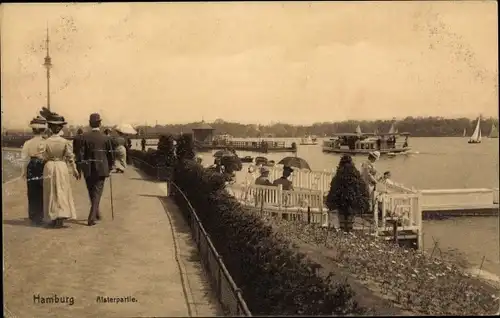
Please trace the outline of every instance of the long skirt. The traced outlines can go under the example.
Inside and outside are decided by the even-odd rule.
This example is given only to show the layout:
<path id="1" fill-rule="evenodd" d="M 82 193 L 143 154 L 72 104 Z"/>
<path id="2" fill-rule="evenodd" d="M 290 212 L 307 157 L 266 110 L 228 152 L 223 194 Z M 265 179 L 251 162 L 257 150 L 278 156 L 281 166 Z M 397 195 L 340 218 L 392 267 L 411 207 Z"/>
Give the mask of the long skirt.
<path id="1" fill-rule="evenodd" d="M 48 161 L 45 165 L 43 173 L 44 177 L 43 181 L 44 219 L 47 221 L 51 221 L 59 219 L 76 219 L 77 216 L 72 193 L 70 175 L 67 163 L 64 161 Z"/>
<path id="2" fill-rule="evenodd" d="M 28 205 L 28 215 L 30 220 L 37 222 L 43 220 L 43 179 L 44 161 L 38 158 L 31 158 L 28 164 L 27 169 L 27 183 Z"/>
<path id="3" fill-rule="evenodd" d="M 120 170 L 125 171 L 125 170 L 127 166 L 126 158 L 127 160 L 126 149 L 124 146 L 117 146 L 115 150 L 115 163 L 114 161 L 115 168 Z"/>

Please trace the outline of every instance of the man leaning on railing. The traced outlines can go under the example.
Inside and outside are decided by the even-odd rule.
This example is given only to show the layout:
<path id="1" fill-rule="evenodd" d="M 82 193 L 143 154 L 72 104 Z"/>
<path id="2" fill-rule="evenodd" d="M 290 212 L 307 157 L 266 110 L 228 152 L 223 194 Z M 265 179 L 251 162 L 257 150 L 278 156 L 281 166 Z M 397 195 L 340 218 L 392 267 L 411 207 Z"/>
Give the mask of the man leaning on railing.
<path id="1" fill-rule="evenodd" d="M 269 179 L 269 176 L 270 172 L 269 168 L 264 166 L 260 168 L 260 176 L 255 179 L 255 185 L 267 186 L 271 186 L 273 185 Z M 257 189 L 256 193 L 255 194 L 255 202 L 256 206 L 263 205 L 268 199 L 264 192 L 266 192 L 262 189 Z"/>
<path id="2" fill-rule="evenodd" d="M 288 191 L 292 191 L 294 190 L 292 181 L 290 180 L 289 179 L 291 175 L 294 170 L 290 167 L 288 166 L 284 166 L 283 169 L 283 173 L 281 177 L 275 180 L 274 179 L 273 186 L 277 186 L 281 185 L 283 190 Z M 284 206 L 288 206 L 290 202 L 289 197 L 289 195 L 284 193 L 282 196 L 282 202 Z M 283 214 L 284 219 L 286 219 L 287 218 L 287 214 Z"/>
<path id="3" fill-rule="evenodd" d="M 391 193 L 402 192 L 411 192 L 413 191 L 403 186 L 402 185 L 391 180 L 391 175 L 390 171 L 386 171 L 383 175 L 379 182 L 377 183 L 375 195 L 375 201 L 377 202 L 378 214 L 379 220 L 382 216 L 383 208 L 383 201 L 384 195 Z M 392 211 L 387 209 L 387 215 L 391 217 Z"/>

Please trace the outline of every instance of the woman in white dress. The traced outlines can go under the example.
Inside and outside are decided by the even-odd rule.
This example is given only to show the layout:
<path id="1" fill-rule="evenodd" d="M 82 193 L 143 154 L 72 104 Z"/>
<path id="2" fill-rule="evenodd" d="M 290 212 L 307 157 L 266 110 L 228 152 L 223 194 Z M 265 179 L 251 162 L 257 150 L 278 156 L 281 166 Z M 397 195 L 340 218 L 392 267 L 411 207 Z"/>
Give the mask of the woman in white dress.
<path id="1" fill-rule="evenodd" d="M 127 158 L 126 153 L 127 155 L 125 134 L 122 133 L 119 129 L 120 128 L 115 129 L 118 135 L 114 138 L 115 152 L 115 159 L 114 166 L 117 173 L 124 173 L 126 169 L 127 165 Z"/>
<path id="2" fill-rule="evenodd" d="M 70 172 L 75 178 L 80 179 L 80 175 L 76 167 L 72 145 L 69 141 L 60 136 L 60 132 L 66 123 L 63 117 L 55 113 L 50 113 L 45 115 L 51 136 L 46 139 L 45 146 L 45 150 L 43 155 L 45 162 L 43 174 L 44 178 L 43 190 L 44 194 L 44 217 L 46 221 L 50 221 L 52 226 L 58 228 L 63 227 L 64 220 L 77 218 L 75 207 L 72 194 Z"/>

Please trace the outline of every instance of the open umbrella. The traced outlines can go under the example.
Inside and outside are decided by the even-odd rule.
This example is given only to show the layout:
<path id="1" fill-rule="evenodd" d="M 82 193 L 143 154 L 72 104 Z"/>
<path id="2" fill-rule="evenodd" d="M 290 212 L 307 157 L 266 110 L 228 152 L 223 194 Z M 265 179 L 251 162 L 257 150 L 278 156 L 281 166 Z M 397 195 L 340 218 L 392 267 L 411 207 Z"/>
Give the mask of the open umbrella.
<path id="1" fill-rule="evenodd" d="M 235 157 L 236 155 L 236 154 L 228 150 L 220 150 L 215 152 L 214 157 L 220 157 Z"/>
<path id="2" fill-rule="evenodd" d="M 125 134 L 129 134 L 133 135 L 137 134 L 137 131 L 131 126 L 133 125 L 127 124 L 119 124 L 114 127 L 114 129 L 120 132 Z"/>
<path id="3" fill-rule="evenodd" d="M 308 163 L 303 159 L 299 157 L 286 157 L 277 163 L 280 164 L 281 164 L 285 166 L 294 167 L 300 169 L 306 169 L 311 170 L 311 169 Z"/>

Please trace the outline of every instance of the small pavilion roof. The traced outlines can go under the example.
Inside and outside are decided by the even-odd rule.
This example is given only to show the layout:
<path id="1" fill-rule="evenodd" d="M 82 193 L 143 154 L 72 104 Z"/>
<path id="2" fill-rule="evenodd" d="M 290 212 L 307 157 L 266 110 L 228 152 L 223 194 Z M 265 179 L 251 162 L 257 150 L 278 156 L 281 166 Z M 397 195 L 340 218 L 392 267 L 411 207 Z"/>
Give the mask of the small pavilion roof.
<path id="1" fill-rule="evenodd" d="M 201 122 L 201 123 L 197 125 L 193 128 L 191 129 L 194 130 L 214 130 L 216 129 L 204 122 Z"/>

